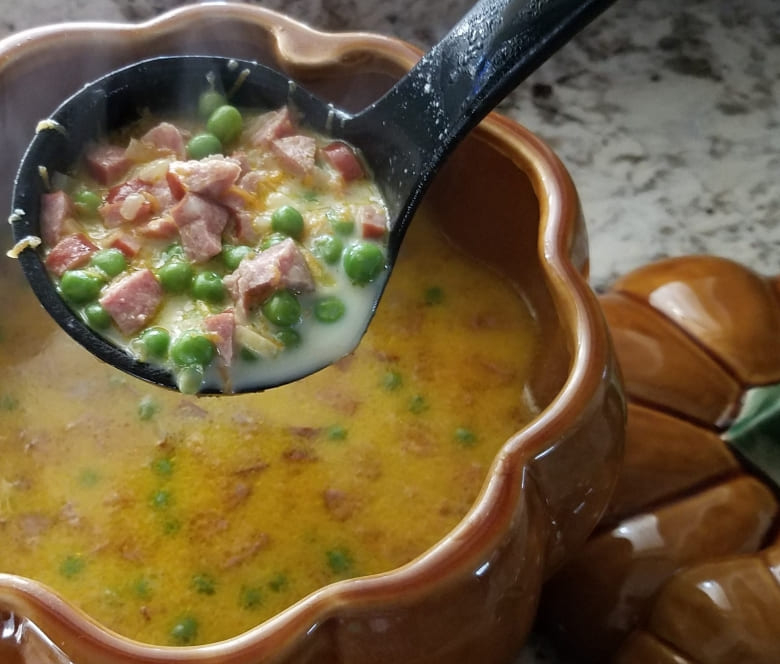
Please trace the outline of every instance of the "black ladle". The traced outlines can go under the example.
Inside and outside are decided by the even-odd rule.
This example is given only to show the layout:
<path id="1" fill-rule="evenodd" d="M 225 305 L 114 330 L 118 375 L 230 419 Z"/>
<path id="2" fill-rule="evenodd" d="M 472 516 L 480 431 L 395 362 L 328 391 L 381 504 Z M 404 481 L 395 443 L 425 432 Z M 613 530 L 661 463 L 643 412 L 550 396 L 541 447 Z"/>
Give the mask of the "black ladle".
<path id="1" fill-rule="evenodd" d="M 384 194 L 390 215 L 387 277 L 401 245 L 406 229 L 434 174 L 459 141 L 509 92 L 610 4 L 614 0 L 482 0 L 382 98 L 354 115 L 323 102 L 279 72 L 256 63 L 206 56 L 177 56 L 152 59 L 123 68 L 86 86 L 65 102 L 50 116 L 64 131 L 48 130 L 36 134 L 23 158 L 14 187 L 12 224 L 15 241 L 39 234 L 40 198 L 46 187 L 39 171 L 43 165 L 49 173 L 70 171 L 87 143 L 136 120 L 142 108 L 158 113 L 191 109 L 209 74 L 219 81 L 232 82 L 244 69 L 249 71 L 230 103 L 252 107 L 279 107 L 289 103 L 300 112 L 306 125 L 359 147 Z M 27 278 L 45 308 L 70 335 L 102 360 L 145 380 L 176 390 L 175 377 L 166 369 L 140 361 L 93 332 L 60 298 L 37 251 L 26 248 L 19 256 Z M 261 374 L 256 384 L 242 391 L 262 390 L 288 381 L 263 382 Z M 319 370 L 339 357 L 313 363 L 307 374 Z M 365 316 L 366 328 L 377 303 Z"/>

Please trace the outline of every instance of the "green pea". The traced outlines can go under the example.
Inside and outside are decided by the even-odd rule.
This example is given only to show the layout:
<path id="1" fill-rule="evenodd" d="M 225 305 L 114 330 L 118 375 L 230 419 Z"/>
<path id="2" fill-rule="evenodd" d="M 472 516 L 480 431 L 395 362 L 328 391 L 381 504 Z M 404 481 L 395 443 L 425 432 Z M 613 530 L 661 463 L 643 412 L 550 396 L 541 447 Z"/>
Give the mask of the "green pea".
<path id="1" fill-rule="evenodd" d="M 382 383 L 383 387 L 388 390 L 391 391 L 395 390 L 401 387 L 403 380 L 401 375 L 398 371 L 390 370 L 383 376 Z"/>
<path id="2" fill-rule="evenodd" d="M 213 360 L 216 350 L 212 341 L 201 333 L 196 331 L 186 331 L 171 344 L 170 351 L 170 355 L 171 359 L 176 366 L 183 367 L 204 367 L 209 365 Z"/>
<path id="3" fill-rule="evenodd" d="M 346 310 L 346 306 L 342 299 L 335 296 L 327 296 L 317 301 L 314 308 L 315 317 L 321 322 L 328 323 L 335 322 L 343 317 Z"/>
<path id="4" fill-rule="evenodd" d="M 325 235 L 319 237 L 314 240 L 312 249 L 314 254 L 320 258 L 326 263 L 331 265 L 337 263 L 340 258 L 343 251 L 343 242 L 338 238 L 334 236 Z"/>
<path id="5" fill-rule="evenodd" d="M 253 253 L 253 251 L 251 247 L 244 245 L 223 245 L 221 256 L 223 262 L 228 269 L 235 270 L 239 265 L 242 260 Z"/>
<path id="6" fill-rule="evenodd" d="M 102 330 L 106 329 L 110 326 L 112 319 L 109 313 L 106 311 L 104 307 L 97 302 L 94 302 L 87 305 L 84 309 L 84 315 L 89 326 L 96 330 Z"/>
<path id="7" fill-rule="evenodd" d="M 435 305 L 440 304 L 444 301 L 444 292 L 442 288 L 438 286 L 433 286 L 426 289 L 424 293 L 424 299 L 426 304 L 431 306 Z"/>
<path id="8" fill-rule="evenodd" d="M 226 97 L 221 93 L 213 89 L 209 89 L 201 94 L 198 100 L 198 113 L 202 118 L 206 119 L 211 116 L 214 111 L 221 106 L 225 105 L 227 101 Z"/>
<path id="9" fill-rule="evenodd" d="M 110 277 L 116 276 L 126 269 L 127 265 L 127 260 L 125 256 L 120 250 L 113 248 L 101 250 L 94 253 L 91 258 L 91 264 L 104 272 Z"/>
<path id="10" fill-rule="evenodd" d="M 208 302 L 217 303 L 222 301 L 225 296 L 226 290 L 221 277 L 216 272 L 210 271 L 204 271 L 197 274 L 194 279 L 192 285 L 192 293 L 197 299 Z"/>
<path id="11" fill-rule="evenodd" d="M 347 436 L 348 432 L 344 426 L 338 425 L 332 425 L 327 429 L 326 434 L 328 439 L 333 440 L 345 440 Z"/>
<path id="12" fill-rule="evenodd" d="M 192 587 L 197 593 L 207 595 L 214 595 L 216 590 L 216 581 L 214 577 L 207 573 L 201 573 L 193 575 L 192 579 Z"/>
<path id="13" fill-rule="evenodd" d="M 353 234 L 355 229 L 355 221 L 334 210 L 330 210 L 326 215 L 332 227 L 336 233 L 347 236 Z"/>
<path id="14" fill-rule="evenodd" d="M 284 327 L 288 327 L 294 324 L 299 320 L 301 313 L 301 306 L 297 298 L 289 290 L 282 290 L 276 292 L 265 301 L 262 306 L 262 312 L 272 323 Z"/>
<path id="15" fill-rule="evenodd" d="M 289 582 L 287 577 L 284 573 L 280 572 L 275 574 L 268 583 L 269 588 L 274 592 L 280 592 L 285 589 L 286 589 L 289 584 Z"/>
<path id="16" fill-rule="evenodd" d="M 376 279 L 385 268 L 385 258 L 382 249 L 377 245 L 370 242 L 360 241 L 351 245 L 345 250 L 342 261 L 345 272 L 354 283 L 364 285 Z"/>
<path id="17" fill-rule="evenodd" d="M 102 204 L 102 199 L 98 194 L 92 191 L 84 189 L 77 192 L 73 195 L 73 200 L 78 211 L 89 216 L 93 217 L 97 215 L 99 206 Z"/>
<path id="18" fill-rule="evenodd" d="M 160 489 L 151 494 L 150 503 L 153 509 L 158 510 L 166 510 L 172 504 L 172 497 L 170 491 L 164 489 Z"/>
<path id="19" fill-rule="evenodd" d="M 300 212 L 295 208 L 289 205 L 283 205 L 272 212 L 271 223 L 271 228 L 275 231 L 297 239 L 302 235 L 304 228 L 304 221 Z"/>
<path id="20" fill-rule="evenodd" d="M 149 358 L 160 359 L 165 358 L 169 348 L 171 339 L 168 330 L 162 327 L 154 326 L 146 329 L 140 334 L 139 339 L 146 354 Z"/>
<path id="21" fill-rule="evenodd" d="M 455 440 L 464 446 L 471 446 L 476 443 L 477 438 L 475 433 L 470 429 L 466 427 L 457 427 L 454 433 Z"/>
<path id="22" fill-rule="evenodd" d="M 157 269 L 157 276 L 164 290 L 171 293 L 181 293 L 187 290 L 192 280 L 193 270 L 191 264 L 183 260 L 172 259 Z"/>
<path id="23" fill-rule="evenodd" d="M 69 555 L 61 562 L 59 570 L 62 575 L 67 578 L 72 578 L 80 574 L 84 569 L 86 565 L 84 558 L 79 555 Z"/>
<path id="24" fill-rule="evenodd" d="M 206 124 L 207 130 L 218 138 L 223 143 L 229 143 L 239 136 L 243 126 L 243 120 L 240 111 L 233 106 L 226 104 L 215 109 L 209 117 Z"/>
<path id="25" fill-rule="evenodd" d="M 353 234 L 355 226 L 353 221 L 344 221 L 340 222 L 334 226 L 334 230 L 338 233 L 342 235 L 348 236 Z"/>
<path id="26" fill-rule="evenodd" d="M 90 468 L 86 468 L 81 471 L 78 477 L 78 483 L 83 487 L 90 488 L 95 486 L 100 482 L 100 477 L 97 471 Z"/>
<path id="27" fill-rule="evenodd" d="M 78 304 L 83 304 L 96 299 L 100 292 L 102 285 L 102 280 L 95 275 L 83 270 L 68 270 L 62 276 L 60 282 L 60 287 L 64 296 L 69 300 Z"/>
<path id="28" fill-rule="evenodd" d="M 173 535 L 180 531 L 181 527 L 181 523 L 179 519 L 173 518 L 168 518 L 163 521 L 162 526 L 162 530 L 164 534 L 169 535 Z"/>
<path id="29" fill-rule="evenodd" d="M 192 137 L 188 142 L 186 146 L 186 152 L 190 159 L 202 159 L 210 155 L 221 153 L 223 148 L 220 139 L 212 133 L 201 133 Z"/>
<path id="30" fill-rule="evenodd" d="M 143 421 L 149 421 L 156 415 L 160 408 L 158 403 L 151 397 L 147 395 L 141 399 L 138 405 L 138 416 Z"/>
<path id="31" fill-rule="evenodd" d="M 5 411 L 11 411 L 16 410 L 19 406 L 19 400 L 11 394 L 5 394 L 0 396 L 0 410 Z"/>
<path id="32" fill-rule="evenodd" d="M 354 565 L 354 560 L 350 551 L 345 548 L 337 548 L 326 552 L 327 563 L 332 572 L 339 575 L 346 575 L 352 572 Z"/>
<path id="33" fill-rule="evenodd" d="M 170 632 L 172 640 L 177 644 L 181 645 L 185 645 L 193 643 L 197 637 L 198 631 L 198 622 L 193 616 L 185 616 L 180 619 L 173 627 Z"/>
<path id="34" fill-rule="evenodd" d="M 266 235 L 261 242 L 260 246 L 261 250 L 266 250 L 272 246 L 281 242 L 288 238 L 286 234 L 276 232 Z"/>
<path id="35" fill-rule="evenodd" d="M 196 394 L 199 390 L 205 374 L 204 368 L 200 366 L 192 365 L 190 366 L 185 366 L 176 373 L 176 381 L 177 387 L 182 394 Z"/>
<path id="36" fill-rule="evenodd" d="M 427 402 L 425 398 L 421 395 L 415 395 L 410 399 L 409 406 L 409 410 L 414 414 L 419 414 L 425 412 L 429 407 Z"/>
<path id="37" fill-rule="evenodd" d="M 152 585 L 149 579 L 141 577 L 133 581 L 132 588 L 133 593 L 140 599 L 147 600 L 151 598 L 152 594 Z"/>
<path id="38" fill-rule="evenodd" d="M 240 597 L 239 601 L 243 609 L 253 609 L 262 605 L 263 601 L 263 594 L 260 588 L 253 586 L 242 586 L 240 593 Z"/>
<path id="39" fill-rule="evenodd" d="M 283 328 L 274 335 L 277 340 L 282 343 L 285 348 L 290 349 L 300 346 L 301 342 L 300 334 L 295 330 L 291 328 Z"/>
<path id="40" fill-rule="evenodd" d="M 160 458 L 152 462 L 151 467 L 152 471 L 159 476 L 165 478 L 169 477 L 173 474 L 174 466 L 173 460 L 166 458 Z"/>

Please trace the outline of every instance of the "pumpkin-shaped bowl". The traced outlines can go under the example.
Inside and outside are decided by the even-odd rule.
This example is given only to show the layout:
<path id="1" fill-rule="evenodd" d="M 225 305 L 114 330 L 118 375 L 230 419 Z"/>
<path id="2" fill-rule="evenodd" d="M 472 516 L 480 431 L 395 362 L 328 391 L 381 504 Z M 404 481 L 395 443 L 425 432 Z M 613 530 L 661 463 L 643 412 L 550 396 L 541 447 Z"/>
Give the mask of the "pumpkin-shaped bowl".
<path id="1" fill-rule="evenodd" d="M 540 350 L 528 361 L 528 373 L 515 404 L 534 403 L 534 415 L 499 441 L 480 477 L 474 496 L 445 535 L 394 568 L 326 583 L 269 617 L 223 638 L 188 645 L 192 623 L 178 624 L 179 645 L 158 644 L 124 636 L 121 621 L 109 628 L 80 603 L 79 574 L 101 547 L 56 561 L 60 575 L 73 580 L 71 594 L 37 579 L 10 573 L 0 574 L 0 658 L 3 662 L 146 663 L 158 662 L 283 663 L 509 663 L 519 652 L 534 616 L 543 580 L 584 542 L 603 511 L 615 481 L 622 447 L 624 406 L 607 330 L 596 299 L 587 286 L 587 241 L 576 192 L 562 164 L 541 141 L 511 121 L 493 114 L 466 140 L 438 176 L 424 203 L 452 243 L 494 272 L 496 280 L 516 288 L 532 313 Z M 261 61 L 281 69 L 319 95 L 349 109 L 358 109 L 374 99 L 419 58 L 417 50 L 397 40 L 369 34 L 329 34 L 316 31 L 281 15 L 242 4 L 218 3 L 186 7 L 141 25 L 67 24 L 31 30 L 0 41 L 0 88 L 5 111 L 0 115 L 5 151 L 0 198 L 8 202 L 13 171 L 38 122 L 78 86 L 124 64 L 160 54 L 188 53 L 213 54 Z M 12 532 L 4 508 L 24 499 L 31 482 L 48 476 L 46 451 L 62 443 L 56 434 L 35 437 L 35 421 L 28 418 L 29 428 L 3 431 L 2 444 L 23 448 L 38 460 L 29 477 L 0 461 L 0 528 Z M 32 344 L 44 364 L 52 343 L 70 343 L 38 310 L 13 353 L 4 345 L 2 363 L 15 367 L 26 344 Z M 14 396 L 0 389 L 4 409 L 23 417 L 30 409 L 57 410 L 42 396 L 67 378 L 68 369 L 53 362 L 38 395 Z M 195 541 L 205 539 L 216 549 L 224 544 L 218 516 L 207 536 L 173 520 L 157 521 L 182 542 L 169 564 L 183 566 Z M 203 458 L 208 458 L 208 408 L 193 400 L 175 406 L 195 421 L 184 439 Z M 25 288 L 16 265 L 6 259 L 0 267 L 3 293 L 19 293 Z M 237 405 L 239 397 L 219 397 L 219 409 L 233 409 L 232 425 L 251 429 L 255 420 Z M 54 520 L 64 529 L 86 527 L 72 501 L 63 502 Z M 301 427 L 290 433 L 305 440 L 289 457 L 304 464 L 317 429 Z M 119 390 L 116 403 L 142 389 L 117 379 L 106 383 L 106 391 Z M 257 552 L 267 541 L 260 539 L 233 552 L 232 565 Z M 247 497 L 251 483 L 244 478 L 224 500 L 233 504 Z M 122 550 L 134 569 L 143 571 L 143 553 L 130 545 Z M 165 458 L 152 468 L 162 484 L 178 459 Z M 219 596 L 208 575 L 198 577 L 194 593 Z M 250 459 L 237 475 L 248 479 L 266 467 Z M 103 494 L 102 510 L 115 509 L 124 496 Z M 154 401 L 141 402 L 140 418 L 154 421 Z M 170 443 L 170 432 L 160 431 L 154 448 L 164 453 Z M 243 597 L 244 609 L 257 605 L 264 597 L 249 590 Z M 153 494 L 155 508 L 169 508 L 167 489 Z M 349 557 L 337 551 L 329 560 L 333 569 L 346 567 Z M 191 492 L 216 480 L 197 476 L 189 479 Z M 94 486 L 101 478 L 88 472 L 78 477 L 82 486 Z M 231 622 L 230 609 L 215 609 L 211 619 Z M 14 300 L 20 311 L 31 309 L 24 293 Z M 482 387 L 475 382 L 470 400 L 479 403 Z M 264 593 L 284 584 L 279 578 L 264 585 Z M 110 594 L 109 600 L 123 606 L 122 594 Z M 41 544 L 34 534 L 25 541 L 31 548 Z M 84 435 L 100 438 L 77 421 Z M 387 519 L 403 520 L 403 513 L 389 513 Z M 105 443 L 105 455 L 121 454 Z M 508 379 L 495 369 L 493 382 Z M 41 520 L 24 522 L 35 531 Z M 211 519 L 214 504 L 201 513 Z M 242 525 L 252 528 L 250 513 Z M 8 228 L 0 234 L 10 244 Z M 54 478 L 51 487 L 67 482 Z"/>

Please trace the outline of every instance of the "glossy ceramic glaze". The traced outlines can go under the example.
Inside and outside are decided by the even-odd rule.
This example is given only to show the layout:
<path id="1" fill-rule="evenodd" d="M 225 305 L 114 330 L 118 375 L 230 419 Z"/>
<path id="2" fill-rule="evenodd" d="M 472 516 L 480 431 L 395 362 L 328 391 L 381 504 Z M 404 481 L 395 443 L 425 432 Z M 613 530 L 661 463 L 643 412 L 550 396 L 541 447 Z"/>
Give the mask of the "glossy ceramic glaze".
<path id="1" fill-rule="evenodd" d="M 777 484 L 780 462 L 777 389 L 780 382 L 780 307 L 776 279 L 767 279 L 732 261 L 711 257 L 687 257 L 653 264 L 623 277 L 601 300 L 615 343 L 629 399 L 625 463 L 614 496 L 600 528 L 584 548 L 549 584 L 544 601 L 544 615 L 582 661 L 617 661 L 628 664 L 692 664 L 771 663 L 780 661 L 780 551 Z"/>
<path id="2" fill-rule="evenodd" d="M 533 620 L 543 579 L 583 544 L 603 511 L 615 481 L 621 451 L 625 412 L 608 335 L 597 301 L 586 284 L 587 242 L 576 192 L 564 168 L 548 148 L 522 128 L 500 116 L 491 116 L 456 152 L 428 194 L 452 238 L 507 277 L 521 283 L 540 324 L 547 347 L 535 366 L 530 388 L 541 407 L 540 416 L 503 444 L 474 507 L 448 536 L 407 566 L 384 574 L 345 581 L 328 586 L 239 637 L 218 644 L 176 649 L 139 644 L 111 634 L 35 581 L 0 575 L 0 661 L 10 664 L 71 661 L 80 664 L 162 662 L 395 664 L 399 662 L 485 664 L 510 662 L 517 653 Z M 240 4 L 208 4 L 189 7 L 138 26 L 66 24 L 27 32 L 0 42 L 0 88 L 6 113 L 0 115 L 6 148 L 0 198 L 7 202 L 12 170 L 37 122 L 80 84 L 124 63 L 156 54 L 198 52 L 258 59 L 281 68 L 326 99 L 355 110 L 375 98 L 418 58 L 418 52 L 401 42 L 368 34 L 322 34 L 274 13 Z M 473 220 L 491 219 L 490 233 Z"/>

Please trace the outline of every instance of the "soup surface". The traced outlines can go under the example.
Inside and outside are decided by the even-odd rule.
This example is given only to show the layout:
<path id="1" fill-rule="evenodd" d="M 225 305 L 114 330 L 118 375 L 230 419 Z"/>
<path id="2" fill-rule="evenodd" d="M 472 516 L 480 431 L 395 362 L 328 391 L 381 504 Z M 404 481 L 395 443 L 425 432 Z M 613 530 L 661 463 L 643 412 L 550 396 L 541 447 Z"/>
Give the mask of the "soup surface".
<path id="1" fill-rule="evenodd" d="M 414 559 L 449 532 L 473 504 L 499 446 L 537 412 L 526 387 L 528 371 L 538 345 L 535 323 L 520 293 L 488 269 L 469 260 L 447 240 L 423 209 L 412 226 L 375 318 L 357 350 L 336 365 L 295 383 L 262 393 L 223 398 L 185 396 L 132 379 L 97 361 L 49 320 L 10 259 L 0 266 L 0 359 L 0 570 L 33 578 L 47 584 L 112 630 L 145 642 L 183 645 L 221 640 L 251 628 L 321 586 L 340 579 L 389 570 Z"/>

